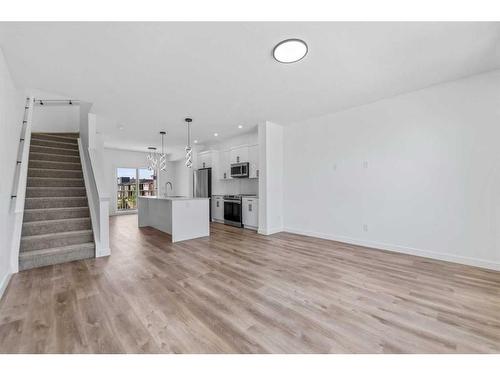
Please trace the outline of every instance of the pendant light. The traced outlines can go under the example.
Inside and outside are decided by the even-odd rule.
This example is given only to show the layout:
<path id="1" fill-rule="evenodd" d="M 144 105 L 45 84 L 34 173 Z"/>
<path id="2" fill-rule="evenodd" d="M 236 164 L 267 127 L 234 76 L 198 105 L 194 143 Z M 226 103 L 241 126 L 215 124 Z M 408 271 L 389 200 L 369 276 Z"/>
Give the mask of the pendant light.
<path id="1" fill-rule="evenodd" d="M 156 169 L 158 161 L 156 155 L 156 147 L 148 147 L 149 153 L 148 151 L 147 158 L 148 164 L 148 168 L 150 171 L 154 171 Z"/>
<path id="2" fill-rule="evenodd" d="M 161 152 L 159 156 L 159 167 L 160 171 L 166 171 L 167 161 L 167 156 L 164 149 L 164 137 L 166 134 L 166 132 L 164 131 L 160 131 L 161 139 Z"/>
<path id="3" fill-rule="evenodd" d="M 191 131 L 190 124 L 193 120 L 190 118 L 185 118 L 185 122 L 187 123 L 187 145 L 185 148 L 186 155 L 185 156 L 186 161 L 185 162 L 186 167 L 191 168 L 192 166 L 192 157 L 191 136 Z"/>

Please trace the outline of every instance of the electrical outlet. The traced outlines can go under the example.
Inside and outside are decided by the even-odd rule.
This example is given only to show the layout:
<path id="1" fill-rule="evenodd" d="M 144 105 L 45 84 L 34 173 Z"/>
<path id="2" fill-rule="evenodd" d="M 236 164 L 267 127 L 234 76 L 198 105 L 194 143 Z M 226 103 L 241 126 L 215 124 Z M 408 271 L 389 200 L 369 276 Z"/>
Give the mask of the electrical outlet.
<path id="1" fill-rule="evenodd" d="M 367 224 L 363 224 L 363 230 L 364 232 L 368 232 L 368 225 Z"/>

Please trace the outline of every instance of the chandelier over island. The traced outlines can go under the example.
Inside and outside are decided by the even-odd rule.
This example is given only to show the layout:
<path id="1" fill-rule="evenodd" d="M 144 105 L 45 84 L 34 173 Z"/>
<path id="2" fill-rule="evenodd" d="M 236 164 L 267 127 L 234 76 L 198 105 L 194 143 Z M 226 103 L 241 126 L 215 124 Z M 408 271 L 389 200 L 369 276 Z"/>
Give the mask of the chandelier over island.
<path id="1" fill-rule="evenodd" d="M 192 166 L 192 150 L 193 152 L 191 145 L 191 130 L 190 125 L 193 119 L 189 118 L 185 118 L 185 122 L 187 123 L 187 144 L 185 148 L 186 155 L 185 156 L 186 161 L 185 162 L 186 167 L 191 168 Z"/>
<path id="2" fill-rule="evenodd" d="M 161 139 L 161 152 L 159 156 L 159 170 L 162 171 L 166 171 L 167 161 L 167 156 L 165 152 L 164 145 L 164 137 L 166 133 L 165 131 L 160 131 Z"/>
<path id="3" fill-rule="evenodd" d="M 147 155 L 148 169 L 151 171 L 155 171 L 157 166 L 158 161 L 156 153 L 156 147 L 148 147 L 148 151 L 149 150 Z"/>
<path id="4" fill-rule="evenodd" d="M 167 155 L 165 151 L 164 137 L 167 133 L 164 131 L 160 131 L 161 139 L 161 151 L 158 155 L 155 147 L 148 147 L 148 153 L 146 157 L 147 161 L 148 169 L 156 172 L 157 167 L 161 171 L 166 171 L 167 167 Z"/>

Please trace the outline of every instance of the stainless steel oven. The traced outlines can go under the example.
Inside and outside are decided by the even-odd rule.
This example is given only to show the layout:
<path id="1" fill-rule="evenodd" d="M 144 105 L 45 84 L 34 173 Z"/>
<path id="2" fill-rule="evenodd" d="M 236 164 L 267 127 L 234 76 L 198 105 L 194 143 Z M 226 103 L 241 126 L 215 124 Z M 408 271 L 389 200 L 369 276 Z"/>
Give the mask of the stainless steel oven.
<path id="1" fill-rule="evenodd" d="M 249 174 L 249 165 L 248 161 L 243 163 L 235 163 L 231 164 L 230 169 L 230 174 L 232 178 L 248 178 Z"/>
<path id="2" fill-rule="evenodd" d="M 227 195 L 223 197 L 224 207 L 224 223 L 233 226 L 242 227 L 242 201 L 241 196 L 231 195 Z"/>

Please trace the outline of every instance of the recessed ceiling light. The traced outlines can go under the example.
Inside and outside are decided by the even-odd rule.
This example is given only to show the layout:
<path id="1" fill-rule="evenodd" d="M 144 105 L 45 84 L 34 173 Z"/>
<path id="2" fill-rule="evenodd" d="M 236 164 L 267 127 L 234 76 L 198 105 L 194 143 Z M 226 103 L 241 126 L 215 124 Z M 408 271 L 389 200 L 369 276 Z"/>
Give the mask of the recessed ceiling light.
<path id="1" fill-rule="evenodd" d="M 241 129 L 243 128 L 243 125 L 238 125 L 238 128 Z"/>
<path id="2" fill-rule="evenodd" d="M 214 136 L 217 137 L 218 135 L 218 133 L 214 133 Z"/>
<path id="3" fill-rule="evenodd" d="M 197 142 L 198 144 L 198 140 L 194 140 L 195 145 Z"/>
<path id="4" fill-rule="evenodd" d="M 308 48 L 307 44 L 303 41 L 299 39 L 288 39 L 279 43 L 274 47 L 273 51 L 273 55 L 275 59 L 279 62 L 284 63 L 291 63 L 296 62 L 300 60 L 305 57 L 308 52 Z"/>

